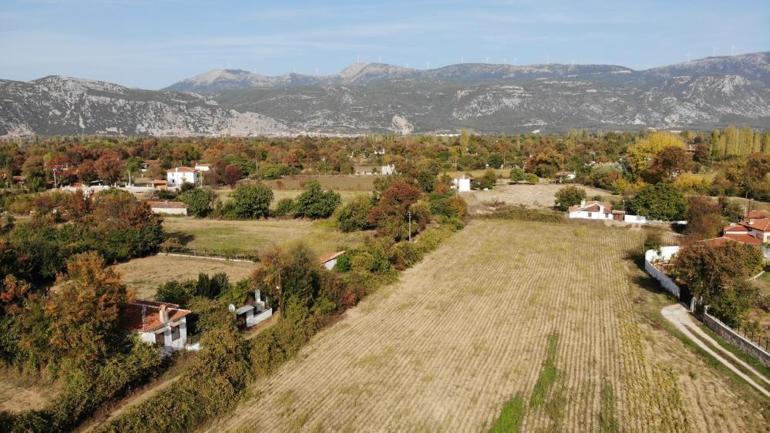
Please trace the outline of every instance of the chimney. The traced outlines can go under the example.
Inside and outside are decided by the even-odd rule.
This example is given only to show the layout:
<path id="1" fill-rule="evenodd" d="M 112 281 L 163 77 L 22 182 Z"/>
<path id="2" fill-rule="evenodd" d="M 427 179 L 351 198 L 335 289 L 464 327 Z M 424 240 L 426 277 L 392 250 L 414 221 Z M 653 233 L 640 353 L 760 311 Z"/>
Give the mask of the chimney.
<path id="1" fill-rule="evenodd" d="M 162 324 L 163 323 L 167 323 L 169 319 L 166 305 L 161 305 L 159 311 L 159 318 Z"/>
<path id="2" fill-rule="evenodd" d="M 582 201 L 581 199 L 580 206 L 583 207 L 586 205 L 586 201 L 584 198 Z"/>

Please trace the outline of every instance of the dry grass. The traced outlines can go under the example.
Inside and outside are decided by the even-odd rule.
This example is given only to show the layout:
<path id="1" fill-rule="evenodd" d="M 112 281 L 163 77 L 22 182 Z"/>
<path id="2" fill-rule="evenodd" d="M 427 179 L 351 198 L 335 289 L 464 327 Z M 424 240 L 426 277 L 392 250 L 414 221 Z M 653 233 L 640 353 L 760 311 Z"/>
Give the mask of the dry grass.
<path id="1" fill-rule="evenodd" d="M 234 221 L 181 217 L 179 218 L 166 218 L 163 224 L 166 232 L 192 235 L 192 240 L 185 245 L 193 250 L 213 252 L 220 254 L 237 254 L 261 252 L 273 244 L 283 246 L 296 241 L 303 241 L 318 255 L 335 251 L 343 246 L 350 246 L 362 241 L 366 234 L 361 232 L 345 234 L 333 227 L 331 221 L 314 221 L 289 219 L 283 220 L 278 219 Z"/>
<path id="2" fill-rule="evenodd" d="M 546 184 L 528 185 L 524 184 L 512 185 L 506 185 L 500 184 L 490 191 L 474 191 L 467 193 L 463 193 L 463 197 L 468 202 L 471 207 L 477 206 L 482 203 L 490 201 L 499 201 L 515 205 L 519 204 L 532 207 L 553 207 L 555 203 L 554 197 L 557 191 L 565 186 L 564 184 Z M 602 196 L 603 200 L 612 197 L 619 198 L 619 196 L 613 196 L 609 191 L 588 187 L 581 185 L 576 186 L 585 189 L 589 200 L 595 196 Z"/>
<path id="3" fill-rule="evenodd" d="M 39 383 L 33 379 L 21 377 L 18 373 L 3 369 L 0 369 L 0 411 L 7 411 L 13 413 L 18 413 L 30 410 L 38 410 L 43 408 L 59 391 L 58 386 L 44 383 Z"/>
<path id="4" fill-rule="evenodd" d="M 278 201 L 285 198 L 289 198 L 294 199 L 304 191 L 301 189 L 273 189 L 273 193 L 274 197 L 270 207 L 274 208 Z M 343 205 L 357 197 L 370 195 L 371 191 L 348 191 L 342 190 L 337 192 L 340 194 Z M 220 200 L 224 202 L 230 200 L 231 189 L 217 189 L 215 191 Z"/>
<path id="5" fill-rule="evenodd" d="M 224 419 L 208 427 L 208 431 L 375 431 L 483 431 L 489 429 L 502 413 L 523 431 L 606 431 L 616 425 L 629 432 L 739 432 L 767 431 L 759 396 L 735 384 L 648 316 L 670 299 L 642 288 L 651 282 L 628 255 L 641 249 L 642 232 L 599 226 L 564 224 L 485 220 L 473 222 L 418 265 L 404 272 L 399 282 L 382 289 L 348 312 L 347 317 L 320 333 L 294 359 L 271 376 L 254 384 L 250 397 Z M 514 415 L 502 408 L 510 401 L 518 401 Z M 550 386 L 543 386 L 543 374 L 549 376 Z M 538 405 L 530 403 L 536 393 Z"/>
<path id="6" fill-rule="evenodd" d="M 227 274 L 231 281 L 236 281 L 248 277 L 255 268 L 255 264 L 249 263 L 216 260 L 201 258 L 168 256 L 164 254 L 136 259 L 116 265 L 115 269 L 122 274 L 122 278 L 127 287 L 135 291 L 137 297 L 144 299 L 154 299 L 157 287 L 170 280 L 177 280 L 196 279 L 199 273 L 213 274 L 223 272 Z"/>
<path id="7" fill-rule="evenodd" d="M 352 191 L 369 192 L 373 190 L 374 180 L 379 176 L 335 175 L 329 175 L 325 176 L 321 175 L 298 175 L 294 176 L 287 176 L 280 179 L 263 181 L 265 184 L 276 190 L 286 189 L 287 190 L 301 190 L 306 182 L 313 180 L 318 181 L 324 189 L 331 189 L 337 191 Z"/>

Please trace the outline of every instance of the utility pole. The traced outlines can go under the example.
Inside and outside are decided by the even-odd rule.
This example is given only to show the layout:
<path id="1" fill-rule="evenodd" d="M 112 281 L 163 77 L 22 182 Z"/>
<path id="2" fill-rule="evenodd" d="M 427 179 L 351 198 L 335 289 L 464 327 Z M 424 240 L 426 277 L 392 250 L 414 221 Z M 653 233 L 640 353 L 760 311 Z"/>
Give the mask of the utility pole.
<path id="1" fill-rule="evenodd" d="M 408 212 L 408 239 L 411 244 L 412 241 L 411 224 L 411 220 L 412 214 L 410 210 Z"/>

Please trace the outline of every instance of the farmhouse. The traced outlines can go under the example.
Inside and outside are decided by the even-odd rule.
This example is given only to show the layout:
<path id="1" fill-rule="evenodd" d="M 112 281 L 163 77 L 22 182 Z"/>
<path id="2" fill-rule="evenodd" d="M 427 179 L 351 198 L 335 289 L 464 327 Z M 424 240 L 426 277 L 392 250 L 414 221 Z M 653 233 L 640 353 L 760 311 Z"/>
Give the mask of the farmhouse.
<path id="1" fill-rule="evenodd" d="M 758 244 L 757 245 L 770 242 L 770 217 L 756 218 L 749 217 L 745 220 L 727 227 L 723 228 L 723 235 L 727 237 L 731 237 L 737 240 L 748 241 L 744 243 Z M 758 213 L 754 215 L 760 215 Z"/>
<path id="2" fill-rule="evenodd" d="M 170 188 L 174 188 L 181 187 L 184 183 L 197 184 L 199 172 L 192 168 L 182 166 L 167 171 L 167 186 Z"/>
<path id="3" fill-rule="evenodd" d="M 155 344 L 169 352 L 185 349 L 187 340 L 187 326 L 186 317 L 191 311 L 183 309 L 176 304 L 143 300 L 136 300 L 127 304 L 125 313 L 124 322 L 126 329 L 138 333 L 142 342 Z"/>
<path id="4" fill-rule="evenodd" d="M 262 300 L 260 290 L 255 290 L 253 297 L 249 296 L 244 306 L 236 309 L 234 305 L 230 304 L 230 310 L 235 314 L 237 325 L 241 328 L 250 328 L 266 320 L 272 316 L 272 308 L 266 308 L 266 302 Z"/>
<path id="5" fill-rule="evenodd" d="M 622 210 L 613 210 L 612 204 L 596 201 L 586 202 L 582 201 L 580 205 L 570 207 L 568 215 L 570 219 L 587 219 L 592 220 L 615 221 L 627 223 L 645 224 L 647 221 L 644 216 L 628 215 Z"/>
<path id="6" fill-rule="evenodd" d="M 180 215 L 187 216 L 187 209 L 185 204 L 181 202 L 173 201 L 149 201 L 147 202 L 150 207 L 152 212 L 156 214 L 167 215 Z"/>
<path id="7" fill-rule="evenodd" d="M 340 251 L 338 252 L 332 253 L 322 257 L 319 260 L 324 267 L 328 270 L 332 270 L 337 263 L 340 256 L 342 256 L 346 251 Z"/>
<path id="8" fill-rule="evenodd" d="M 461 178 L 456 178 L 452 180 L 453 188 L 460 192 L 471 192 L 471 179 L 464 176 Z"/>

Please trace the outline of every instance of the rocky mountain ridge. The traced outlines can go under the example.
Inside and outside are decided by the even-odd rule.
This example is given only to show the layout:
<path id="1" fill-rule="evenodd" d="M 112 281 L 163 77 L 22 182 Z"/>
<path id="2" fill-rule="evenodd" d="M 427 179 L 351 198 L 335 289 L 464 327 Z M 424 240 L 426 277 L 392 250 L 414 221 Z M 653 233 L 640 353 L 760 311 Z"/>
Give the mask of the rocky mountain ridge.
<path id="1" fill-rule="evenodd" d="M 320 77 L 292 74 L 271 77 L 240 70 L 214 70 L 179 82 L 160 91 L 132 89 L 112 83 L 53 76 L 27 82 L 0 80 L 0 136 L 74 134 L 157 135 L 240 135 L 407 133 L 454 133 L 464 128 L 488 133 L 563 130 L 578 128 L 613 130 L 652 128 L 675 129 L 705 129 L 733 124 L 770 128 L 770 52 L 734 56 L 715 57 L 640 71 L 613 65 L 567 65 L 557 64 L 521 66 L 468 63 L 423 70 L 377 63 L 355 63 L 336 75 Z"/>

